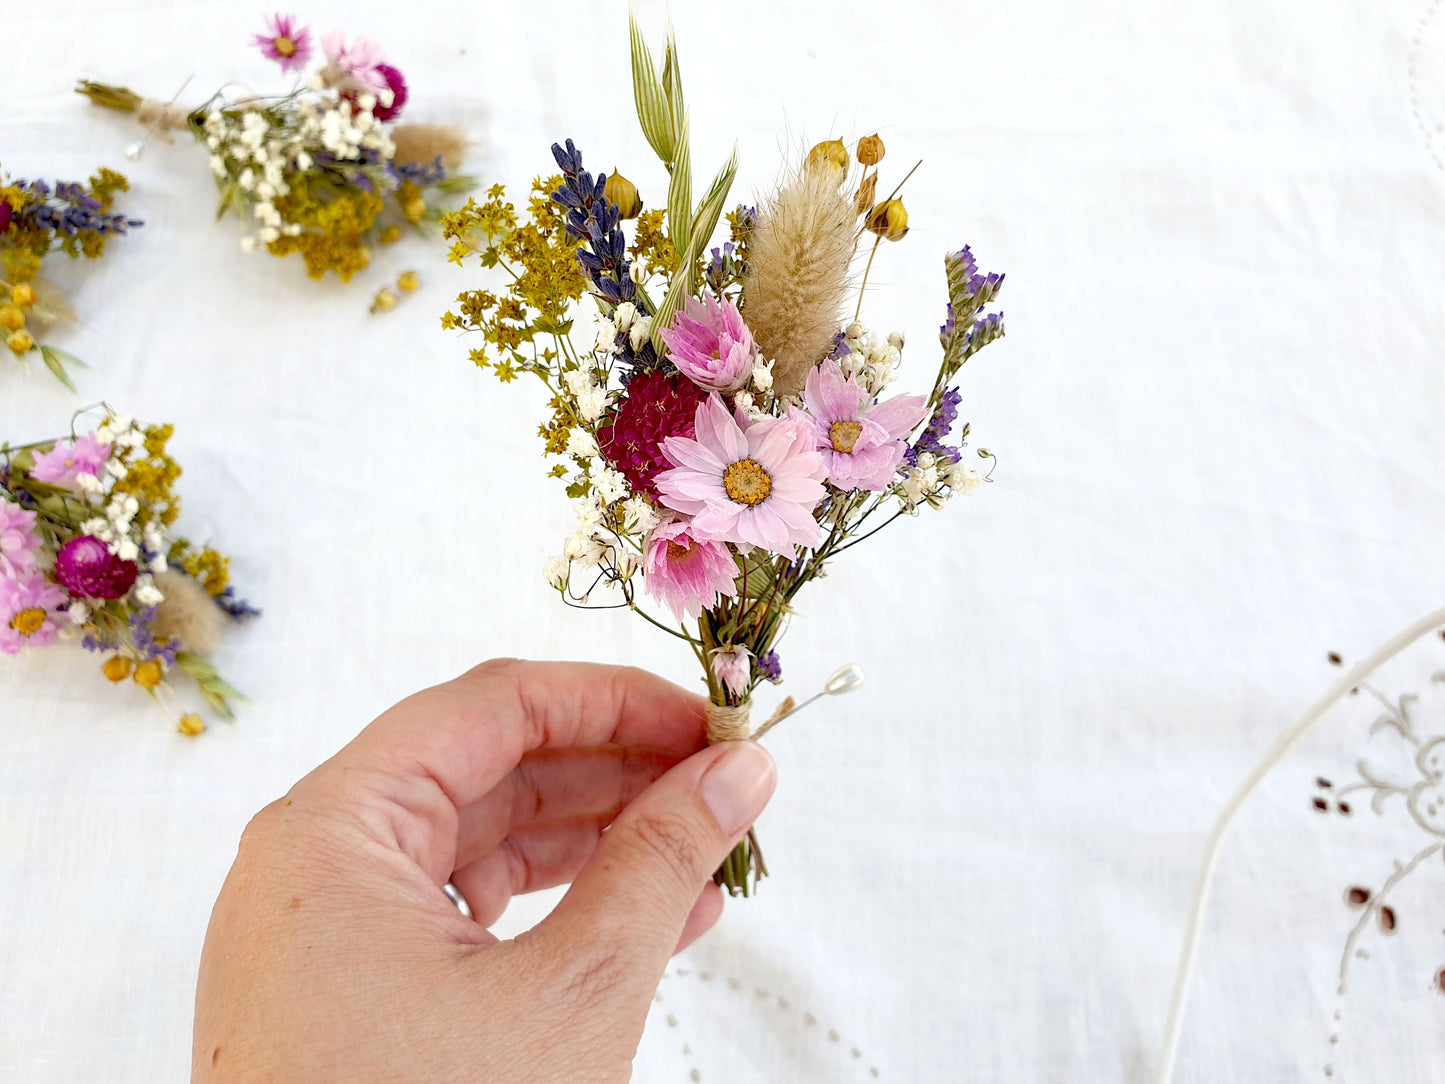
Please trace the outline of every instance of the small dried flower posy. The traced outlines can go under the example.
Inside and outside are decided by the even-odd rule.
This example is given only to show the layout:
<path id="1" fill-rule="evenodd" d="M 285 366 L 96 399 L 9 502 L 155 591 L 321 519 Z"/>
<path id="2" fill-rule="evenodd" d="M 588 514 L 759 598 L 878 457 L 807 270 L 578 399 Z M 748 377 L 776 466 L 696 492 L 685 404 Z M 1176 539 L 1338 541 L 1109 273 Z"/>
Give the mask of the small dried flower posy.
<path id="1" fill-rule="evenodd" d="M 208 659 L 227 627 L 260 613 L 238 597 L 229 581 L 229 559 L 208 546 L 198 548 L 170 531 L 181 509 L 173 487 L 182 470 L 166 450 L 172 426 L 144 426 L 103 406 L 97 427 L 82 434 L 17 446 L 0 445 L 0 652 L 13 655 L 78 635 L 85 649 L 103 655 L 102 674 L 113 683 L 132 682 L 147 691 L 187 736 L 206 729 L 199 715 L 182 709 L 168 677 L 177 668 L 194 677 L 204 701 L 222 718 L 232 719 L 231 702 L 240 697 Z"/>
<path id="2" fill-rule="evenodd" d="M 50 253 L 61 252 L 73 258 L 99 259 L 110 239 L 144 223 L 113 211 L 116 193 L 129 190 L 126 177 L 103 167 L 86 183 L 7 180 L 0 174 L 0 337 L 12 355 L 22 360 L 35 352 L 54 376 L 75 391 L 65 365 L 80 365 L 76 358 L 35 338 L 53 325 L 73 320 L 76 314 L 57 289 L 41 275 L 43 261 Z"/>
<path id="3" fill-rule="evenodd" d="M 370 265 L 374 248 L 397 241 L 406 228 L 420 228 L 441 216 L 437 198 L 469 191 L 474 182 L 458 172 L 467 144 L 465 134 L 449 126 L 394 124 L 410 98 L 408 82 L 374 43 L 333 33 L 320 36 L 321 65 L 286 94 L 226 99 L 219 94 L 192 111 L 144 98 L 128 88 L 81 80 L 76 90 L 98 105 L 135 114 L 140 123 L 163 136 L 170 130 L 184 129 L 209 150 L 210 167 L 220 193 L 219 217 L 231 211 L 249 226 L 240 244 L 247 252 L 262 248 L 279 257 L 300 253 L 312 278 L 320 279 L 332 271 L 345 282 Z M 312 32 L 289 14 L 268 18 L 265 32 L 254 36 L 256 47 L 285 72 L 302 69 L 315 51 Z M 416 272 L 407 270 L 399 278 L 416 283 Z M 378 296 L 373 312 L 391 308 Z"/>
<path id="4" fill-rule="evenodd" d="M 794 709 L 789 699 L 755 731 L 747 717 L 758 684 L 783 680 L 777 646 L 802 586 L 820 577 L 834 558 L 898 519 L 976 491 L 986 478 L 963 458 L 969 427 L 955 428 L 962 394 L 955 382 L 964 362 L 1003 334 L 1002 315 L 984 313 L 1002 288 L 1003 275 L 981 273 L 967 246 L 944 257 L 948 297 L 938 370 L 921 393 L 892 393 L 905 341 L 900 333 L 881 338 L 859 321 L 868 271 L 858 283 L 851 274 L 863 238 L 875 235 L 868 266 L 882 241 L 901 241 L 909 227 L 899 189 L 876 199 L 883 141 L 873 134 L 850 149 L 841 139 L 820 143 L 753 207 L 739 205 L 726 215 L 731 239 L 709 250 L 736 172 L 736 151 L 694 203 L 688 128 L 675 45 L 669 36 L 660 73 L 634 20 L 631 31 L 633 85 L 642 130 L 668 175 L 666 208 L 645 211 L 635 185 L 617 173 L 592 175 L 571 139 L 551 147 L 559 174 L 533 181 L 524 220 L 500 186 L 443 220 L 453 259 L 505 271 L 502 289 L 464 292 L 442 326 L 481 333 L 471 359 L 506 383 L 526 373 L 541 380 L 551 398 L 539 432 L 578 515 L 577 529 L 544 568 L 545 579 L 572 605 L 587 605 L 610 589 L 622 605 L 689 644 L 710 693 L 710 738 L 756 737 Z M 751 832 L 714 876 L 730 892 L 746 895 L 767 870 Z M 844 692 L 861 683 L 861 670 L 848 666 L 830 678 L 824 694 Z M 577 322 L 591 308 L 596 330 L 579 344 Z M 669 611 L 671 623 L 643 608 L 644 594 Z"/>

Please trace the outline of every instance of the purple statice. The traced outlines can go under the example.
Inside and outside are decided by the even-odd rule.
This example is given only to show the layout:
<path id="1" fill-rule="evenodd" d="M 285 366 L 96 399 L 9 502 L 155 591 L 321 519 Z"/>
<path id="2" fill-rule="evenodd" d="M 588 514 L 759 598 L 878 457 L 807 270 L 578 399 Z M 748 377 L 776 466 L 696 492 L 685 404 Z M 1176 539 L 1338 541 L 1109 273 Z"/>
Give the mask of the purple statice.
<path id="1" fill-rule="evenodd" d="M 163 641 L 156 641 L 151 627 L 156 617 L 156 607 L 144 607 L 133 612 L 130 617 L 129 624 L 132 641 L 139 656 L 145 660 L 160 659 L 167 667 L 176 665 L 178 655 L 182 646 L 178 640 L 170 639 Z"/>
<path id="2" fill-rule="evenodd" d="M 850 348 L 847 344 L 847 336 L 846 331 L 840 331 L 835 334 L 832 347 L 827 357 L 836 360 L 848 355 L 852 352 Z"/>
<path id="3" fill-rule="evenodd" d="M 916 465 L 919 453 L 928 453 L 955 463 L 960 462 L 961 454 L 959 448 L 947 446 L 943 442 L 948 437 L 957 418 L 962 393 L 958 388 L 952 387 L 945 390 L 927 425 L 913 445 L 905 453 L 905 460 L 912 465 Z"/>
<path id="4" fill-rule="evenodd" d="M 761 677 L 774 684 L 780 683 L 782 679 L 782 670 L 780 658 L 776 650 L 770 650 L 756 659 L 757 671 Z"/>
<path id="5" fill-rule="evenodd" d="M 612 305 L 632 300 L 642 310 L 643 306 L 630 275 L 630 263 L 626 258 L 626 238 L 620 227 L 620 208 L 605 197 L 606 173 L 599 173 L 595 178 L 583 168 L 582 157 L 571 139 L 567 139 L 564 146 L 554 143 L 551 149 L 565 180 L 551 195 L 552 200 L 568 209 L 566 227 L 568 234 L 585 243 L 577 249 L 578 261 L 592 282 L 599 297 Z"/>
<path id="6" fill-rule="evenodd" d="M 410 181 L 420 187 L 439 183 L 446 178 L 446 172 L 441 155 L 437 155 L 431 164 L 407 163 L 390 167 L 400 182 Z"/>
<path id="7" fill-rule="evenodd" d="M 42 180 L 32 182 L 16 181 L 17 185 L 41 199 L 24 207 L 18 216 L 22 223 L 29 227 L 58 232 L 72 237 L 83 232 L 92 232 L 105 235 L 124 234 L 130 229 L 142 226 L 144 222 L 118 214 L 106 214 L 101 211 L 102 204 L 78 183 L 57 181 L 53 188 Z"/>
<path id="8" fill-rule="evenodd" d="M 568 233 L 584 243 L 577 248 L 577 258 L 584 273 L 593 283 L 595 296 L 606 306 L 615 306 L 623 302 L 632 302 L 641 316 L 651 316 L 651 309 L 631 278 L 631 264 L 625 257 L 626 239 L 621 227 L 620 208 L 605 197 L 606 173 L 595 178 L 583 168 L 582 156 L 570 138 L 564 145 L 554 144 L 551 149 L 565 180 L 551 195 L 552 200 L 568 209 L 566 228 Z M 619 336 L 616 346 L 619 381 L 626 387 L 636 373 L 666 367 L 649 339 L 635 349 L 627 336 Z"/>
<path id="9" fill-rule="evenodd" d="M 242 622 L 251 617 L 259 616 L 262 611 L 237 596 L 233 586 L 227 586 L 221 594 L 213 599 L 234 621 Z"/>

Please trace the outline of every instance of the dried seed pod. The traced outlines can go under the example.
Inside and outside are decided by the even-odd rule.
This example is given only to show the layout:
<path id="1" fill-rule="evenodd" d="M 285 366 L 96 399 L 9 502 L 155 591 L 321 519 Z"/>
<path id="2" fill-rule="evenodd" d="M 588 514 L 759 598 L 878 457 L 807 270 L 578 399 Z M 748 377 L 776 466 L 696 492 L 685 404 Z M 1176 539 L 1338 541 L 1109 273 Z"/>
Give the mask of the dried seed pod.
<path id="1" fill-rule="evenodd" d="M 614 171 L 607 178 L 604 189 L 605 198 L 619 207 L 621 219 L 635 219 L 641 212 L 643 204 L 635 185 L 618 172 Z"/>
<path id="2" fill-rule="evenodd" d="M 808 166 L 815 167 L 827 164 L 836 169 L 840 175 L 846 173 L 850 165 L 849 155 L 842 140 L 838 139 L 818 143 L 810 151 L 805 161 Z"/>
<path id="3" fill-rule="evenodd" d="M 867 212 L 873 205 L 876 197 L 877 179 L 877 172 L 868 175 L 860 185 L 855 202 L 856 212 L 861 215 Z"/>
<path id="4" fill-rule="evenodd" d="M 895 198 L 884 201 L 875 207 L 868 217 L 867 228 L 883 239 L 894 241 L 902 239 L 908 233 L 908 214 L 901 199 Z"/>
<path id="5" fill-rule="evenodd" d="M 857 160 L 864 166 L 874 166 L 882 160 L 885 154 L 885 145 L 876 133 L 863 137 L 859 142 L 856 149 Z"/>

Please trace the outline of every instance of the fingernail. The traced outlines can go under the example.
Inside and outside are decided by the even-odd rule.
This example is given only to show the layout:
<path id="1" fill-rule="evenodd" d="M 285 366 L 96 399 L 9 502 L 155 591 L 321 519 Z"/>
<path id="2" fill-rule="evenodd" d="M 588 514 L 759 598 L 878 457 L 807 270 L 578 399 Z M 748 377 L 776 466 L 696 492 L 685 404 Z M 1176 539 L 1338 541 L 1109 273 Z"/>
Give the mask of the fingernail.
<path id="1" fill-rule="evenodd" d="M 726 835 L 736 835 L 752 824 L 771 796 L 776 784 L 776 768 L 770 755 L 757 742 L 742 740 L 726 742 L 728 748 L 704 774 L 700 786 L 702 798 Z"/>

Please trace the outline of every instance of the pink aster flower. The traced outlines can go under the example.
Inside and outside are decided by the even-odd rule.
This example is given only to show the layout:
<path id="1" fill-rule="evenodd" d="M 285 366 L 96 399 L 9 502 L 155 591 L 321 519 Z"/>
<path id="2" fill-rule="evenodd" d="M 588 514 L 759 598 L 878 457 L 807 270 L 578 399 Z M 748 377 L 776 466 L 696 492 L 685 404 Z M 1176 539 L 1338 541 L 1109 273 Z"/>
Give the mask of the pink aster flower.
<path id="1" fill-rule="evenodd" d="M 652 596 L 670 607 L 677 621 L 682 622 L 684 617 L 696 619 L 703 608 L 712 606 L 719 594 L 735 598 L 738 569 L 731 552 L 725 543 L 699 540 L 693 537 L 688 521 L 680 519 L 659 524 L 651 533 L 646 544 L 644 586 Z"/>
<path id="2" fill-rule="evenodd" d="M 16 578 L 22 573 L 33 572 L 37 566 L 35 552 L 41 545 L 40 538 L 32 531 L 38 514 L 9 501 L 0 500 L 0 591 L 7 578 Z"/>
<path id="3" fill-rule="evenodd" d="M 753 338 L 737 307 L 725 298 L 720 300 L 705 290 L 701 300 L 690 298 L 676 315 L 672 326 L 661 333 L 668 350 L 668 358 L 692 381 L 705 389 L 722 392 L 732 392 L 744 387 L 751 374 L 754 350 Z"/>
<path id="4" fill-rule="evenodd" d="M 841 490 L 883 490 L 890 484 L 907 448 L 903 438 L 917 426 L 927 411 L 923 396 L 900 395 L 876 404 L 851 375 L 845 379 L 837 362 L 828 360 L 808 372 L 803 398 L 806 411 L 794 411 L 792 416 L 808 426 L 827 468 L 828 480 Z"/>
<path id="5" fill-rule="evenodd" d="M 751 420 L 741 409 L 736 416 L 729 413 L 720 396 L 713 392 L 695 411 L 695 438 L 668 436 L 662 443 L 663 454 L 674 467 L 657 475 L 656 483 L 663 505 L 693 518 L 690 533 L 696 540 L 733 542 L 795 557 L 797 545 L 816 546 L 822 534 L 811 512 L 825 493 L 826 466 L 815 449 L 813 431 L 793 419 L 766 418 Z"/>
<path id="6" fill-rule="evenodd" d="M 35 480 L 55 485 L 72 486 L 80 474 L 97 477 L 110 456 L 112 445 L 99 442 L 94 432 L 74 441 L 58 441 L 51 451 L 36 455 L 30 474 Z"/>
<path id="7" fill-rule="evenodd" d="M 46 647 L 53 643 L 59 627 L 57 623 L 68 600 L 62 590 L 39 575 L 29 575 L 16 580 L 0 581 L 0 652 L 16 656 L 26 646 Z"/>
<path id="8" fill-rule="evenodd" d="M 323 51 L 332 65 L 361 88 L 379 96 L 384 92 L 390 93 L 387 79 L 381 70 L 382 58 L 379 46 L 365 39 L 356 38 L 349 47 L 342 34 L 333 31 L 322 38 Z"/>
<path id="9" fill-rule="evenodd" d="M 254 35 L 253 40 L 264 56 L 278 62 L 284 73 L 302 67 L 312 55 L 312 46 L 309 28 L 299 25 L 295 16 L 276 13 L 266 19 L 267 33 Z"/>
<path id="10" fill-rule="evenodd" d="M 730 645 L 719 649 L 714 652 L 711 663 L 714 674 L 731 694 L 739 697 L 746 693 L 751 675 L 752 654 L 746 647 L 739 645 Z"/>

